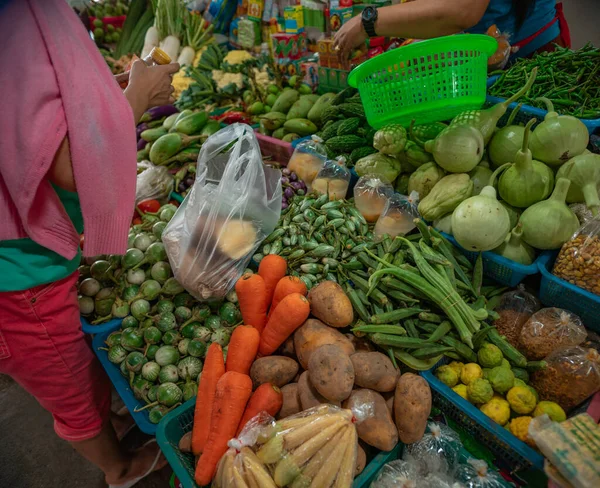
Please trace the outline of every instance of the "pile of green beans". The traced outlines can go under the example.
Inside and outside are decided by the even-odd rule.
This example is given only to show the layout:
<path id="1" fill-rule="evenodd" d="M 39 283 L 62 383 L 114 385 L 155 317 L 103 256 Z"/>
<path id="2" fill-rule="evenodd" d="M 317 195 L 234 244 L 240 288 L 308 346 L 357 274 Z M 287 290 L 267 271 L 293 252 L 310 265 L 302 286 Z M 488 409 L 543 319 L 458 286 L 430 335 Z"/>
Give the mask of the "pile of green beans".
<path id="1" fill-rule="evenodd" d="M 593 119 L 600 118 L 600 48 L 594 48 L 590 43 L 580 49 L 575 51 L 557 46 L 556 51 L 537 54 L 530 58 L 523 58 L 516 62 L 509 70 L 490 73 L 492 75 L 501 73 L 499 79 L 489 88 L 489 94 L 498 97 L 507 98 L 525 84 L 527 77 L 534 67 L 538 67 L 538 74 L 532 87 L 520 101 L 527 104 L 541 108 L 545 108 L 543 103 L 536 101 L 537 97 L 545 97 L 551 100 L 558 114 L 570 115 L 585 119 Z"/>

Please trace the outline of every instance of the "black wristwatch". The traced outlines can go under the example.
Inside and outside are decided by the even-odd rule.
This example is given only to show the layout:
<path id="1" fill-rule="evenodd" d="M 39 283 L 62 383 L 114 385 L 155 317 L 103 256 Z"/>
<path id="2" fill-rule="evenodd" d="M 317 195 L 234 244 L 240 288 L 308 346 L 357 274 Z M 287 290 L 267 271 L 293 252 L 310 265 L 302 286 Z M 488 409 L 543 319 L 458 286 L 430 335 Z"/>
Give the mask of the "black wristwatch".
<path id="1" fill-rule="evenodd" d="M 365 31 L 369 37 L 376 37 L 377 35 L 375 28 L 375 24 L 378 18 L 378 9 L 371 7 L 366 7 L 362 12 L 362 24 Z"/>

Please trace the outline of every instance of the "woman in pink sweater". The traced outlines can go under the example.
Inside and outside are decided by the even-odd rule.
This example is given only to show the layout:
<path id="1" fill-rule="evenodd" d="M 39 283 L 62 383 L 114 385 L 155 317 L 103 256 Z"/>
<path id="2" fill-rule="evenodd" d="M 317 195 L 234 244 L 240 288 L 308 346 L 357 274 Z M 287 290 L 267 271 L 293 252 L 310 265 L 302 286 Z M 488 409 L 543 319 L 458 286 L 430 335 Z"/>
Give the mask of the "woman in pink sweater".
<path id="1" fill-rule="evenodd" d="M 80 326 L 76 282 L 80 259 L 79 236 L 85 226 L 85 255 L 124 254 L 135 198 L 136 170 L 135 123 L 148 107 L 170 103 L 171 77 L 179 65 L 148 67 L 141 61 L 134 63 L 129 78 L 129 86 L 123 93 L 80 21 L 64 0 L 0 0 L 0 61 L 5 69 L 0 70 L 0 100 L 2 123 L 0 134 L 0 314 L 0 372 L 11 376 L 37 399 L 53 416 L 55 432 L 105 473 L 106 482 L 113 486 L 127 487 L 163 464 L 155 443 L 130 454 L 122 450 L 110 420 L 110 384 L 86 342 Z"/>

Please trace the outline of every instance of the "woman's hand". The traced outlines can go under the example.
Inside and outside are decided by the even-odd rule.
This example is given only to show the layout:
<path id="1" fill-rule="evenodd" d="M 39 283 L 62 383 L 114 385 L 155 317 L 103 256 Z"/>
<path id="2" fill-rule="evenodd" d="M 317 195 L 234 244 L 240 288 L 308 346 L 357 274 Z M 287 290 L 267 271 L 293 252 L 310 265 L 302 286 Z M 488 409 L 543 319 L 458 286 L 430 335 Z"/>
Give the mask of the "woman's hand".
<path id="1" fill-rule="evenodd" d="M 362 20 L 361 16 L 355 16 L 343 25 L 334 37 L 334 47 L 341 52 L 341 58 L 345 61 L 349 56 L 353 49 L 363 44 L 368 37 L 362 25 Z"/>
<path id="2" fill-rule="evenodd" d="M 165 105 L 174 102 L 172 95 L 174 89 L 171 84 L 172 80 L 172 75 L 178 71 L 180 67 L 178 63 L 171 63 L 167 65 L 147 66 L 142 60 L 136 60 L 132 66 L 129 75 L 129 83 L 124 93 L 132 107 L 136 123 L 144 112 L 149 108 L 156 106 Z"/>

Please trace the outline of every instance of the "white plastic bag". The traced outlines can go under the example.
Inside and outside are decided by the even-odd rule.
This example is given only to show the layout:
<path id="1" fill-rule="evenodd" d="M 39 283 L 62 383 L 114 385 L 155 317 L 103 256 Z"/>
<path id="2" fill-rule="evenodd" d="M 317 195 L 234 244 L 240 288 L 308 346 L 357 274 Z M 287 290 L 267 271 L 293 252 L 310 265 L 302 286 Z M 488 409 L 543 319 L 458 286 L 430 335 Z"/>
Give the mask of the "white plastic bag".
<path id="1" fill-rule="evenodd" d="M 210 136 L 203 145 L 198 160 L 196 180 L 189 193 L 164 231 L 162 239 L 176 279 L 197 299 L 204 300 L 224 297 L 245 269 L 251 257 L 263 239 L 273 231 L 280 217 L 282 193 L 281 188 L 281 171 L 263 165 L 260 149 L 253 130 L 246 124 L 233 124 Z"/>
<path id="2" fill-rule="evenodd" d="M 165 166 L 156 166 L 147 161 L 142 161 L 137 164 L 138 172 L 136 183 L 136 205 L 145 200 L 149 200 L 154 199 L 163 204 L 167 202 L 170 194 L 174 188 L 174 179 Z"/>
<path id="3" fill-rule="evenodd" d="M 329 160 L 326 162 L 313 181 L 312 186 L 313 190 L 320 194 L 329 194 L 329 201 L 344 199 L 347 193 L 351 177 L 350 172 L 345 165 L 345 157 L 339 157 L 334 160 Z"/>

